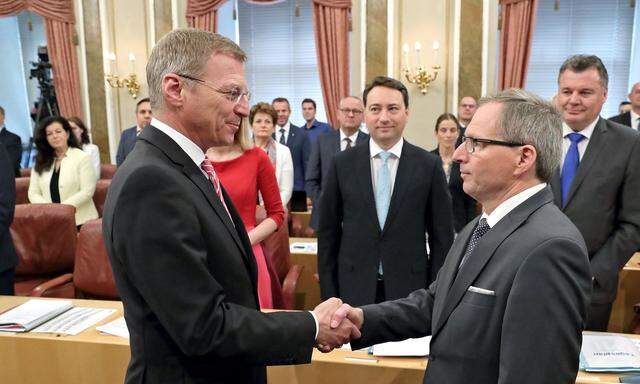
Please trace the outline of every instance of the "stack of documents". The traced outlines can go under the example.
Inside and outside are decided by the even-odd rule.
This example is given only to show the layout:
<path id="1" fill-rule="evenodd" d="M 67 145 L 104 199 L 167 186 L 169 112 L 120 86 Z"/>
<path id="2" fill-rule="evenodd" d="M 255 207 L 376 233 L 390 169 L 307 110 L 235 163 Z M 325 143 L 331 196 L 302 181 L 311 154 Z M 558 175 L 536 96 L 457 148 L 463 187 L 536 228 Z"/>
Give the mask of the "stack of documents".
<path id="1" fill-rule="evenodd" d="M 44 323 L 69 310 L 73 307 L 72 301 L 68 300 L 48 300 L 32 299 L 0 315 L 0 331 L 5 332 L 26 332 Z"/>
<path id="2" fill-rule="evenodd" d="M 370 353 L 375 356 L 420 357 L 429 356 L 431 336 L 425 336 L 427 337 L 407 339 L 397 342 L 390 342 L 373 345 L 370 349 Z"/>
<path id="3" fill-rule="evenodd" d="M 34 329 L 30 332 L 37 333 L 56 333 L 70 335 L 76 335 L 101 321 L 115 312 L 115 309 L 107 309 L 83 307 L 76 307 L 56 317 Z"/>
<path id="4" fill-rule="evenodd" d="M 609 335 L 583 334 L 583 341 L 580 359 L 580 369 L 590 372 L 619 372 L 640 371 L 640 350 L 631 338 L 618 335 Z"/>

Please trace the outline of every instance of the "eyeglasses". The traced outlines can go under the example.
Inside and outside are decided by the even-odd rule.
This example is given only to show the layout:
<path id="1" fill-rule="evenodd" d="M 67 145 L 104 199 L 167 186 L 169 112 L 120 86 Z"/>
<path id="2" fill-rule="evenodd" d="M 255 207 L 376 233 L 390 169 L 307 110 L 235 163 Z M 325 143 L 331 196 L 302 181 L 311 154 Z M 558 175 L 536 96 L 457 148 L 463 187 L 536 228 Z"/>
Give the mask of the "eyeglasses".
<path id="1" fill-rule="evenodd" d="M 217 88 L 208 82 L 204 80 L 190 76 L 182 74 L 175 74 L 181 77 L 187 79 L 194 81 L 206 86 L 216 92 L 223 95 L 227 100 L 238 104 L 244 95 L 249 103 L 252 94 L 248 91 L 244 91 L 237 87 L 227 90 L 222 90 Z"/>
<path id="2" fill-rule="evenodd" d="M 525 144 L 510 142 L 496 140 L 477 138 L 462 136 L 462 140 L 468 153 L 474 153 L 478 143 L 511 147 L 516 147 L 525 145 Z"/>
<path id="3" fill-rule="evenodd" d="M 363 111 L 358 109 L 341 108 L 340 111 L 346 115 L 353 113 L 354 115 L 358 115 L 363 113 Z"/>

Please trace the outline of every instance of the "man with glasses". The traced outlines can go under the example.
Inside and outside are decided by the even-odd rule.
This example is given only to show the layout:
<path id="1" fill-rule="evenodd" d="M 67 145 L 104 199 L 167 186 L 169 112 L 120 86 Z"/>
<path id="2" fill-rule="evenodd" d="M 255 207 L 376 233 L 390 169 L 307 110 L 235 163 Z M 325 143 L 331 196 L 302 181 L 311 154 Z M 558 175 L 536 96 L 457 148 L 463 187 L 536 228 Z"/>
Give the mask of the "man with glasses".
<path id="1" fill-rule="evenodd" d="M 178 29 L 170 32 L 157 43 L 151 54 L 146 68 L 150 97 L 155 117 L 140 135 L 137 144 L 113 179 L 105 205 L 103 233 L 117 287 L 123 302 L 125 319 L 130 333 L 131 359 L 126 375 L 125 383 L 266 383 L 266 365 L 309 363 L 314 344 L 325 346 L 344 343 L 352 332 L 356 335 L 360 332 L 351 325 L 334 330 L 329 327 L 330 313 L 341 303 L 337 298 L 321 304 L 313 312 L 259 312 L 255 260 L 249 240 L 239 215 L 205 153 L 209 147 L 232 145 L 236 133 L 249 111 L 249 96 L 244 75 L 245 54 L 234 42 L 215 34 L 195 29 Z"/>
<path id="2" fill-rule="evenodd" d="M 365 110 L 364 119 L 371 136 L 367 143 L 336 154 L 322 183 L 318 229 L 318 268 L 322 298 L 336 296 L 347 302 L 361 305 L 403 297 L 415 290 L 429 285 L 435 278 L 453 240 L 453 226 L 452 205 L 443 169 L 436 156 L 407 142 L 402 136 L 409 116 L 409 98 L 407 89 L 400 81 L 382 76 L 374 79 L 363 92 Z M 427 231 L 428 235 L 429 253 L 427 249 Z"/>
<path id="3" fill-rule="evenodd" d="M 345 303 L 335 314 L 332 325 L 337 326 L 344 317 L 361 327 L 361 338 L 350 343 L 354 349 L 377 343 L 431 335 L 429 360 L 424 379 L 424 383 L 477 384 L 514 383 L 574 383 L 577 374 L 581 344 L 581 333 L 585 319 L 590 290 L 589 262 L 584 242 L 578 230 L 553 203 L 553 194 L 546 185 L 558 165 L 561 151 L 561 118 L 554 106 L 536 96 L 520 90 L 509 90 L 494 97 L 483 100 L 466 131 L 465 143 L 456 149 L 453 159 L 459 163 L 465 191 L 483 205 L 483 213 L 459 233 L 435 282 L 428 289 L 421 289 L 400 300 L 355 309 Z"/>
<path id="4" fill-rule="evenodd" d="M 324 134 L 318 136 L 316 141 L 312 144 L 312 148 L 306 172 L 306 181 L 305 186 L 308 196 L 312 199 L 314 208 L 310 220 L 310 226 L 316 231 L 318 227 L 318 222 L 319 202 L 322 189 L 322 181 L 326 176 L 330 168 L 332 160 L 335 154 L 363 143 L 367 142 L 369 136 L 359 130 L 363 117 L 364 107 L 360 98 L 353 96 L 349 96 L 342 99 L 339 104 L 338 120 L 340 124 L 340 128 L 336 131 L 332 130 Z"/>

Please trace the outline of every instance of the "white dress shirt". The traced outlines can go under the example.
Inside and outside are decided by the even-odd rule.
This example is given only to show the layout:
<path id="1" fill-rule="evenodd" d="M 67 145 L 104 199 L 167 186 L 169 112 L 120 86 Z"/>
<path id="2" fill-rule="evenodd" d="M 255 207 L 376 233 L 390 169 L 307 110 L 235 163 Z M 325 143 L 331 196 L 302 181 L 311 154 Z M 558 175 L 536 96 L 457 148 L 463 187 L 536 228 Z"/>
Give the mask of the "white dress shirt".
<path id="1" fill-rule="evenodd" d="M 284 142 L 286 144 L 288 140 L 288 136 L 290 129 L 290 123 L 288 120 L 287 122 L 283 127 L 276 125 L 275 136 L 277 142 L 280 143 L 281 137 L 284 133 Z M 282 132 L 281 134 L 281 129 L 285 130 L 283 134 Z"/>
<path id="2" fill-rule="evenodd" d="M 486 219 L 490 228 L 494 227 L 497 223 L 515 208 L 546 187 L 547 183 L 541 183 L 527 189 L 517 194 L 506 200 L 496 207 L 491 214 L 483 212 L 482 217 Z"/>
<path id="3" fill-rule="evenodd" d="M 563 150 L 560 167 L 559 169 L 562 170 L 565 158 L 571 143 L 571 140 L 567 136 L 568 134 L 573 133 L 579 133 L 586 137 L 580 141 L 577 145 L 579 154 L 579 158 L 581 161 L 583 157 L 588 145 L 590 138 L 592 135 L 595 127 L 600 117 L 599 117 L 581 131 L 577 132 L 573 131 L 567 124 L 563 122 Z"/>
<path id="4" fill-rule="evenodd" d="M 389 167 L 391 179 L 391 193 L 392 195 L 395 184 L 395 180 L 403 145 L 403 138 L 400 138 L 400 140 L 388 150 L 392 155 L 388 158 L 387 163 Z M 373 190 L 375 191 L 377 177 L 379 170 L 382 165 L 382 160 L 378 157 L 379 153 L 385 151 L 377 145 L 374 140 L 369 140 L 370 157 L 372 181 Z"/>
<path id="5" fill-rule="evenodd" d="M 640 129 L 639 128 L 640 119 L 640 115 L 631 110 L 630 113 L 631 123 L 631 127 L 636 130 Z"/>
<path id="6" fill-rule="evenodd" d="M 343 151 L 347 148 L 347 141 L 344 139 L 349 138 L 351 141 L 351 147 L 355 146 L 358 134 L 358 129 L 353 135 L 349 136 L 346 136 L 344 132 L 340 129 L 340 150 Z"/>

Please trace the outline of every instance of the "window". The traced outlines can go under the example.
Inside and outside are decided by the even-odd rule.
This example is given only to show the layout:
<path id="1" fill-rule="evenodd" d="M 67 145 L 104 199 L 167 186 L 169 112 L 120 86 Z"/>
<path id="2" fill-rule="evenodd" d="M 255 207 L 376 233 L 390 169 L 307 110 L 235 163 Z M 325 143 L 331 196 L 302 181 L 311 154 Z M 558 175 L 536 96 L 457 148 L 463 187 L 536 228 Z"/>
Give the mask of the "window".
<path id="1" fill-rule="evenodd" d="M 290 101 L 292 112 L 290 121 L 299 126 L 305 123 L 301 110 L 301 103 L 304 98 L 310 98 L 316 101 L 317 107 L 316 119 L 327 122 L 317 66 L 317 60 L 312 17 L 312 6 L 310 0 L 300 0 L 300 16 L 295 16 L 295 1 L 288 1 L 270 5 L 262 5 L 250 4 L 244 1 L 238 1 L 239 31 L 239 43 L 248 56 L 248 60 L 245 66 L 246 76 L 252 95 L 252 104 L 262 101 L 270 103 L 275 97 L 285 97 Z"/>
<path id="2" fill-rule="evenodd" d="M 600 114 L 606 118 L 618 114 L 618 106 L 620 102 L 627 99 L 634 12 L 628 0 L 613 0 L 609 1 L 593 0 L 564 0 L 560 2 L 558 10 L 554 10 L 555 0 L 539 0 L 535 29 L 533 33 L 532 48 L 525 87 L 530 91 L 549 99 L 557 93 L 557 77 L 559 68 L 565 59 L 574 54 L 595 54 L 604 62 L 609 75 L 608 98 Z"/>

